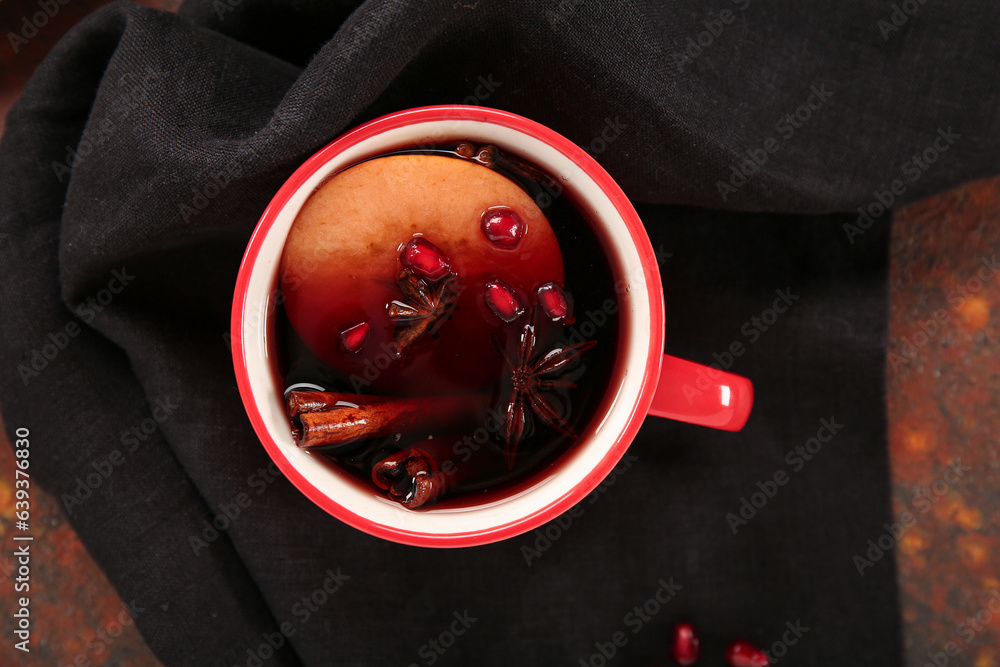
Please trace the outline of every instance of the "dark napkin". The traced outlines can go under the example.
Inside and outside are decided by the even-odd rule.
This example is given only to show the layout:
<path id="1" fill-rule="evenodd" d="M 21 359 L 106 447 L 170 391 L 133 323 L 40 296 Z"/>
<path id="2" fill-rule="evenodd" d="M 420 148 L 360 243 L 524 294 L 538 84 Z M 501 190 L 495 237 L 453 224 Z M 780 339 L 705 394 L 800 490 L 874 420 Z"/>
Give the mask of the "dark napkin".
<path id="1" fill-rule="evenodd" d="M 208 0 L 186 4 L 177 16 L 119 3 L 89 16 L 53 49 L 11 112 L 0 152 L 0 255 L 5 276 L 0 329 L 2 409 L 8 429 L 31 428 L 31 474 L 64 502 L 70 520 L 133 612 L 146 641 L 167 665 L 604 664 L 665 662 L 667 629 L 679 618 L 694 619 L 703 634 L 704 662 L 716 664 L 730 639 L 746 634 L 787 664 L 898 664 L 900 647 L 894 564 L 888 556 L 859 572 L 855 560 L 890 522 L 883 386 L 888 226 L 884 208 L 995 170 L 998 138 L 996 16 L 989 3 L 915 3 L 913 16 L 882 2 L 820 7 L 810 3 L 719 2 L 694 8 L 677 3 L 482 0 L 345 3 Z M 394 545 L 350 529 L 316 508 L 272 469 L 246 418 L 235 385 L 226 334 L 235 274 L 250 233 L 271 196 L 298 164 L 344 130 L 385 112 L 425 104 L 466 101 L 512 110 L 547 124 L 590 150 L 635 200 L 660 256 L 667 301 L 667 351 L 706 363 L 714 361 L 754 379 L 758 400 L 747 427 L 736 435 L 649 418 L 612 482 L 543 530 L 488 547 L 439 551 Z"/>

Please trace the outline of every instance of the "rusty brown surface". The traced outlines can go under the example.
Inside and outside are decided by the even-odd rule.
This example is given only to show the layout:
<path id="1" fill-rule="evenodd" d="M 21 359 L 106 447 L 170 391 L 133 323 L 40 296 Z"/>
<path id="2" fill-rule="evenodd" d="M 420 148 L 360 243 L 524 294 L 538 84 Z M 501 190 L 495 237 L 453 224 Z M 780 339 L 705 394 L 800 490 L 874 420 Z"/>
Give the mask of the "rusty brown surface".
<path id="1" fill-rule="evenodd" d="M 9 593 L 18 575 L 13 557 L 16 536 L 14 454 L 2 430 L 0 435 L 0 522 L 0 591 L 0 629 L 5 639 L 0 651 L 0 665 L 18 665 L 155 667 L 160 665 L 144 642 L 127 609 L 66 520 L 59 499 L 30 484 L 31 519 L 28 534 L 32 535 L 30 571 L 30 605 L 32 622 L 30 654 L 13 649 L 14 612 L 17 595 Z M 46 4 L 54 14 L 24 43 L 11 41 L 7 33 L 26 34 L 24 20 L 42 24 L 42 17 L 34 17 L 41 9 L 37 0 L 0 0 L 0 113 L 0 135 L 4 129 L 7 113 L 31 74 L 52 47 L 75 23 L 110 0 L 73 0 Z M 141 0 L 139 4 L 172 11 L 179 6 L 181 0 Z"/>
<path id="2" fill-rule="evenodd" d="M 1000 664 L 1000 614 L 986 614 L 991 593 L 1000 590 L 1000 408 L 1000 278 L 987 268 L 1000 254 L 1000 177 L 967 185 L 898 210 L 893 225 L 889 354 L 887 362 L 889 441 L 893 473 L 894 515 L 897 521 L 907 512 L 913 517 L 893 551 L 898 560 L 907 666 L 921 667 L 951 647 L 958 655 L 946 656 L 948 665 L 987 667 Z M 125 607 L 65 519 L 57 498 L 31 487 L 33 548 L 31 590 L 34 620 L 32 654 L 14 656 L 14 664 L 159 665 L 126 615 Z M 7 110 L 44 54 L 69 27 L 104 1 L 81 0 L 68 4 L 16 55 L 8 43 L 0 46 L 0 133 Z M 7 587 L 14 572 L 14 457 L 9 442 L 0 449 L 0 538 L 0 585 Z M 0 0 L 0 26 L 16 25 L 38 3 Z M 12 637 L 14 598 L 0 596 L 0 626 L 4 637 Z M 142 4 L 176 10 L 177 0 L 150 0 Z"/>
<path id="3" fill-rule="evenodd" d="M 7 112 L 18 96 L 22 88 L 43 58 L 68 30 L 86 16 L 111 0 L 54 0 L 45 3 L 46 12 L 37 0 L 0 0 L 0 86 L 0 135 L 4 129 Z M 137 0 L 137 4 L 167 11 L 176 11 L 182 0 Z"/>
<path id="4" fill-rule="evenodd" d="M 1000 270 L 991 267 L 1000 259 L 1000 177 L 970 184 L 900 209 L 893 223 L 889 354 L 887 358 L 889 442 L 893 473 L 894 511 L 897 521 L 908 511 L 915 521 L 900 538 L 897 556 L 908 665 L 942 664 L 941 652 L 949 665 L 991 666 L 1000 664 L 1000 614 L 989 609 L 1000 611 L 1000 333 Z"/>
<path id="5" fill-rule="evenodd" d="M 56 497 L 42 491 L 31 476 L 30 455 L 28 469 L 30 516 L 27 531 L 17 530 L 15 511 L 15 459 L 10 443 L 0 434 L 5 443 L 0 448 L 0 540 L 0 585 L 5 593 L 0 598 L 0 625 L 4 639 L 0 654 L 7 656 L 1 664 L 30 665 L 120 665 L 124 667 L 159 665 L 136 628 L 130 612 L 86 550 L 67 521 Z M 30 596 L 31 639 L 28 654 L 14 649 L 15 601 L 20 594 Z M 16 535 L 31 535 L 29 571 L 27 575 L 18 571 L 19 565 L 13 554 L 24 542 L 14 541 Z M 31 588 L 26 592 L 10 594 L 19 579 Z"/>

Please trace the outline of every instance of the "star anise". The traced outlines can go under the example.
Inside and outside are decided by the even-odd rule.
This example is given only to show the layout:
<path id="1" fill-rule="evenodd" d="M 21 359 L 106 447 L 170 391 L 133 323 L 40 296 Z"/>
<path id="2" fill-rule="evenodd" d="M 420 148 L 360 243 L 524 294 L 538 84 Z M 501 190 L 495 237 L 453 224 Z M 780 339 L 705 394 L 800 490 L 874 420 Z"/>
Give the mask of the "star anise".
<path id="1" fill-rule="evenodd" d="M 395 338 L 396 357 L 400 356 L 405 349 L 424 333 L 435 334 L 454 309 L 458 293 L 454 274 L 450 274 L 440 281 L 432 285 L 408 268 L 404 268 L 398 275 L 398 284 L 407 301 L 393 300 L 388 307 L 388 316 L 397 323 Z"/>
<path id="2" fill-rule="evenodd" d="M 501 411 L 504 416 L 503 433 L 505 445 L 504 454 L 509 468 L 513 468 L 514 458 L 525 431 L 529 409 L 544 422 L 564 435 L 576 437 L 575 431 L 543 392 L 551 389 L 576 387 L 575 383 L 555 376 L 559 372 L 568 370 L 569 365 L 583 353 L 595 345 L 597 341 L 587 341 L 572 345 L 558 344 L 543 354 L 536 354 L 535 349 L 537 342 L 533 313 L 521 330 L 516 360 L 510 358 L 501 339 L 495 333 L 492 339 L 495 346 L 505 360 L 511 387 L 510 394 L 501 405 Z"/>

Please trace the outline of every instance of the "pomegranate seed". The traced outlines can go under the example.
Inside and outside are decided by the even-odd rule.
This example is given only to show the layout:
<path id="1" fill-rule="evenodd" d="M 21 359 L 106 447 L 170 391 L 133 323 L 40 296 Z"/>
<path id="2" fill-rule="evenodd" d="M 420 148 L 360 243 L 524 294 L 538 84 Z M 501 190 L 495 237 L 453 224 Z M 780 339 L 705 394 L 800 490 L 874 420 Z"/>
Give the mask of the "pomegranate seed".
<path id="1" fill-rule="evenodd" d="M 524 313 L 524 308 L 513 289 L 506 283 L 498 279 L 494 279 L 485 285 L 484 294 L 485 301 L 494 314 L 505 322 L 512 322 Z"/>
<path id="2" fill-rule="evenodd" d="M 360 322 L 344 329 L 340 333 L 340 340 L 343 347 L 346 351 L 353 353 L 360 351 L 370 332 L 370 326 L 368 322 Z"/>
<path id="3" fill-rule="evenodd" d="M 732 667 L 768 667 L 769 663 L 769 659 L 761 650 L 745 639 L 737 639 L 731 644 L 727 650 L 726 657 L 728 664 Z"/>
<path id="4" fill-rule="evenodd" d="M 520 216 L 513 210 L 507 207 L 496 207 L 485 210 L 481 219 L 481 229 L 488 240 L 494 245 L 504 249 L 514 249 L 519 243 L 525 232 L 525 225 Z"/>
<path id="5" fill-rule="evenodd" d="M 536 294 L 539 303 L 544 313 L 550 318 L 555 321 L 565 318 L 569 312 L 569 303 L 564 291 L 556 282 L 549 282 L 537 287 Z"/>
<path id="6" fill-rule="evenodd" d="M 436 282 L 449 275 L 451 266 L 448 257 L 439 248 L 423 237 L 413 237 L 403 248 L 400 255 L 400 260 L 403 266 L 411 269 L 429 280 Z"/>
<path id="7" fill-rule="evenodd" d="M 672 658 L 678 665 L 687 666 L 693 665 L 697 662 L 700 652 L 700 641 L 693 627 L 690 623 L 679 623 L 674 626 L 673 633 L 671 651 Z"/>

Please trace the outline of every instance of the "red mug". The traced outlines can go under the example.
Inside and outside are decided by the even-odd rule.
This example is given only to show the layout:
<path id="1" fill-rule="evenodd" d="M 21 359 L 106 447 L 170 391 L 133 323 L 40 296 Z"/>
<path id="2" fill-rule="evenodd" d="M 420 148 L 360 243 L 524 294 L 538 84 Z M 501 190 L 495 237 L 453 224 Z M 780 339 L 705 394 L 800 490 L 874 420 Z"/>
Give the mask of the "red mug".
<path id="1" fill-rule="evenodd" d="M 562 514 L 594 490 L 619 462 L 647 414 L 730 431 L 740 430 L 748 418 L 753 400 L 752 384 L 746 378 L 664 354 L 664 303 L 656 257 L 640 219 L 621 189 L 590 155 L 561 135 L 526 118 L 494 109 L 455 105 L 417 108 L 389 114 L 350 131 L 312 156 L 286 181 L 265 210 L 253 234 L 238 273 L 231 322 L 233 360 L 242 400 L 258 437 L 282 473 L 311 500 L 337 518 L 369 534 L 405 544 L 435 547 L 473 546 L 498 541 L 530 531 Z M 615 272 L 621 347 L 616 364 L 623 369 L 601 415 L 596 415 L 557 464 L 481 504 L 409 510 L 356 483 L 349 474 L 326 464 L 296 446 L 290 432 L 277 372 L 274 326 L 280 256 L 290 228 L 306 199 L 327 177 L 363 160 L 406 147 L 438 144 L 457 140 L 494 145 L 535 165 L 555 177 L 591 221 Z"/>

